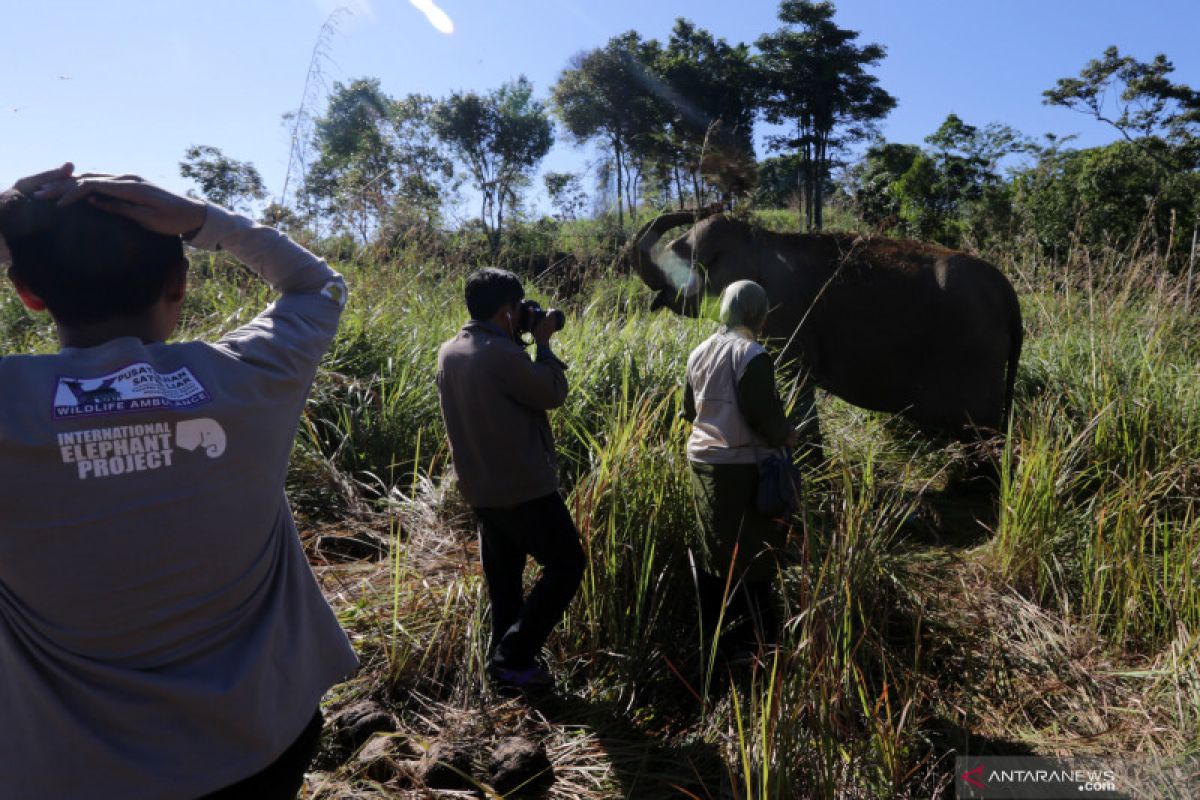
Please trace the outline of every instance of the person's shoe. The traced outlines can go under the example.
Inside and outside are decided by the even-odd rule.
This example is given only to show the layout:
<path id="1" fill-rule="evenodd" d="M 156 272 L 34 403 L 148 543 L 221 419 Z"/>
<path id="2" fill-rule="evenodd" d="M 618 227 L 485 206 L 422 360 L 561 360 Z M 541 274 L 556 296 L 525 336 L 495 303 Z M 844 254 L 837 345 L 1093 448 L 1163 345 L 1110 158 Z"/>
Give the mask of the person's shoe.
<path id="1" fill-rule="evenodd" d="M 525 691 L 544 691 L 552 687 L 554 682 L 549 672 L 539 665 L 535 664 L 527 668 L 515 669 L 493 666 L 488 668 L 488 675 L 498 688 Z"/>

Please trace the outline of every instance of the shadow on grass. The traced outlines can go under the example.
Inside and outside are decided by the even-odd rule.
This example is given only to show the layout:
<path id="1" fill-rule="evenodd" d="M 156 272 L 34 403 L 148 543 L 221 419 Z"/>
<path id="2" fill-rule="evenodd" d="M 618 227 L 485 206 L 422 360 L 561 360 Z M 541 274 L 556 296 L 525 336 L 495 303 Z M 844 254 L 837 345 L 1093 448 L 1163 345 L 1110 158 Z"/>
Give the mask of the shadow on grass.
<path id="1" fill-rule="evenodd" d="M 914 545 L 945 548 L 953 550 L 965 550 L 982 544 L 992 537 L 998 524 L 999 504 L 998 492 L 993 485 L 977 484 L 913 494 L 913 504 L 916 511 L 903 525 L 901 533 L 905 540 Z"/>
<path id="2" fill-rule="evenodd" d="M 554 725 L 581 729 L 592 734 L 603 751 L 620 788 L 620 797 L 645 799 L 692 797 L 707 800 L 728 796 L 721 788 L 728 785 L 726 770 L 717 745 L 681 735 L 655 735 L 640 728 L 628 719 L 628 709 L 609 702 L 588 700 L 575 696 L 554 695 L 528 699 L 529 705 Z"/>

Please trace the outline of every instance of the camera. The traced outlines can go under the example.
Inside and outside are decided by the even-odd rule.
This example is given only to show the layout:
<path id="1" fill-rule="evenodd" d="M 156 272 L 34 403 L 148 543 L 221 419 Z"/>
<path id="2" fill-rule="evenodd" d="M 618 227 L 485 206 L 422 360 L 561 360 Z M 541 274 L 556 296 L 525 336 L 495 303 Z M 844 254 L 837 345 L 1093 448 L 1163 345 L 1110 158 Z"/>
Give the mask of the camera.
<path id="1" fill-rule="evenodd" d="M 531 333 L 544 318 L 548 316 L 553 320 L 554 331 L 561 331 L 565 324 L 565 316 L 563 312 L 557 309 L 543 310 L 537 302 L 533 300 L 526 299 L 521 302 L 516 326 L 519 333 Z"/>

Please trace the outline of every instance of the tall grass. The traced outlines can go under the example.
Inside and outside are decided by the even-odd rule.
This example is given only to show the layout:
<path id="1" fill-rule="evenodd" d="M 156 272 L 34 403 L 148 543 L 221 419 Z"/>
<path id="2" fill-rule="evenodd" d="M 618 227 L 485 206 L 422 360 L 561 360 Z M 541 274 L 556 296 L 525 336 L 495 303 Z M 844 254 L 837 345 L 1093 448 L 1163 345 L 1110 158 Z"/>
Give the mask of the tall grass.
<path id="1" fill-rule="evenodd" d="M 1134 289 L 1127 283 L 1105 294 L 1091 289 L 1073 302 L 1043 292 L 1026 297 L 1026 315 L 1034 333 L 1025 354 L 1016 415 L 1002 494 L 1000 528 L 993 545 L 998 562 L 1009 579 L 1055 602 L 1118 645 L 1154 653 L 1172 638 L 1179 622 L 1195 630 L 1197 609 L 1194 583 L 1200 534 L 1197 518 L 1197 496 L 1200 492 L 1200 363 L 1196 322 L 1152 288 Z"/>
<path id="2" fill-rule="evenodd" d="M 1138 690 L 1140 707 L 1157 728 L 1149 746 L 1179 752 L 1200 747 L 1200 644 L 1200 322 L 1182 312 L 1175 285 L 1126 260 L 1020 285 L 1028 332 L 1011 432 L 1003 456 L 996 518 L 980 547 L 959 549 L 915 535 L 958 455 L 882 418 L 822 397 L 829 462 L 812 480 L 777 581 L 786 614 L 779 648 L 764 650 L 749 670 L 732 674 L 703 653 L 686 546 L 695 531 L 678 400 L 687 353 L 713 330 L 713 322 L 648 313 L 637 281 L 613 273 L 594 277 L 580 295 L 555 299 L 546 284 L 530 283 L 531 294 L 570 312 L 554 347 L 569 365 L 569 401 L 552 415 L 567 498 L 589 555 L 583 588 L 547 651 L 571 690 L 596 706 L 586 724 L 609 739 L 608 770 L 580 780 L 592 796 L 616 796 L 636 785 L 637 796 L 727 796 L 750 798 L 930 796 L 949 792 L 945 749 L 933 722 L 958 701 L 968 680 L 1011 691 L 1015 669 L 1034 681 L 1037 657 L 1020 663 L 978 630 L 991 598 L 1022 598 L 1068 628 L 1086 630 L 1104 646 L 1107 662 Z M 462 265 L 435 265 L 410 252 L 403 262 L 342 264 L 353 291 L 343 325 L 318 377 L 299 429 L 287 488 L 302 521 L 365 525 L 391 544 L 387 561 L 336 575 L 338 604 L 366 664 L 364 686 L 425 721 L 413 698 L 478 707 L 487 626 L 471 516 L 455 492 L 434 386 L 436 350 L 463 323 Z M 195 258 L 183 336 L 212 337 L 257 313 L 268 293 L 219 258 Z M 0 332 L 10 353 L 53 350 L 50 327 L 6 297 L 0 308 Z M 1048 721 L 1037 732 L 1015 726 L 988 734 L 1033 741 L 1053 724 Z M 612 743 L 613 731 L 654 742 L 624 749 Z M 997 688 L 985 700 L 1001 707 L 1012 700 Z M 592 247 L 581 228 L 575 250 Z"/>

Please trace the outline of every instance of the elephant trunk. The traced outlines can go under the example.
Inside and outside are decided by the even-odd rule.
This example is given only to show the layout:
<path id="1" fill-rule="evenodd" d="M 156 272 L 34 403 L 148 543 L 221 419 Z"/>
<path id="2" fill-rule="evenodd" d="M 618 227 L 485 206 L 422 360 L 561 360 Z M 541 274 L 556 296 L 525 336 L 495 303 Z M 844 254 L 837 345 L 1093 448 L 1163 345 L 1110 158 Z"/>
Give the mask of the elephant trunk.
<path id="1" fill-rule="evenodd" d="M 687 279 L 681 283 L 677 276 L 673 281 L 671 275 L 680 271 L 678 266 L 669 273 L 655 259 L 651 253 L 665 232 L 673 228 L 692 224 L 714 213 L 717 209 L 704 210 L 677 212 L 661 215 L 649 221 L 637 233 L 625 253 L 625 258 L 646 285 L 657 293 L 650 309 L 669 308 L 677 313 L 695 317 L 699 310 L 699 301 L 703 287 L 698 275 L 691 267 L 690 246 L 684 241 L 677 241 L 664 257 L 686 265 Z"/>

